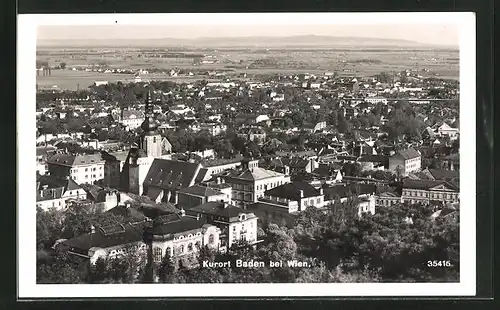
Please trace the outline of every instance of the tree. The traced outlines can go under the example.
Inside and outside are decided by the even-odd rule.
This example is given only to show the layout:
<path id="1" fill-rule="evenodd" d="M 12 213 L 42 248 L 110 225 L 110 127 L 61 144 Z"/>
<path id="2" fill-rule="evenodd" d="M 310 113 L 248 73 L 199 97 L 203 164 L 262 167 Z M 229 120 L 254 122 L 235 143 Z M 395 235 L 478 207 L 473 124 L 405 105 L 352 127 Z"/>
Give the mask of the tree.
<path id="1" fill-rule="evenodd" d="M 61 235 L 63 231 L 63 213 L 60 211 L 54 208 L 45 211 L 40 208 L 37 208 L 36 221 L 36 237 L 37 249 L 46 249 L 52 247 L 57 239 L 61 238 Z"/>
<path id="2" fill-rule="evenodd" d="M 86 273 L 88 272 L 86 266 L 85 261 L 72 261 L 66 252 L 57 252 L 49 261 L 37 261 L 37 265 L 36 280 L 38 284 L 77 284 L 86 282 Z"/>
<path id="3" fill-rule="evenodd" d="M 163 258 L 158 269 L 158 273 L 159 281 L 163 283 L 173 283 L 171 282 L 174 278 L 175 266 L 174 267 L 173 259 L 170 255 L 169 251 L 166 251 L 166 253 Z"/>
<path id="4" fill-rule="evenodd" d="M 65 69 L 66 67 L 66 63 L 65 62 L 61 62 L 59 65 L 59 66 L 61 69 Z"/>

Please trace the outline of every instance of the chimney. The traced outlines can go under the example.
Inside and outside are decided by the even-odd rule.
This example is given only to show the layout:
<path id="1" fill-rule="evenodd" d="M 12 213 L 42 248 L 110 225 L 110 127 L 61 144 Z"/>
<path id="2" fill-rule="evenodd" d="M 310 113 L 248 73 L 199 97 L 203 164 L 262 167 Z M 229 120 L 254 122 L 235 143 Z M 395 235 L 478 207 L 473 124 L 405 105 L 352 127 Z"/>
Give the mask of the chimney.
<path id="1" fill-rule="evenodd" d="M 217 177 L 217 184 L 221 184 L 221 178 L 219 177 Z"/>
<path id="2" fill-rule="evenodd" d="M 186 215 L 185 211 L 182 207 L 180 211 L 180 216 L 183 217 Z"/>
<path id="3" fill-rule="evenodd" d="M 200 219 L 200 215 L 201 214 L 197 213 L 196 218 L 196 220 L 199 220 Z"/>
<path id="4" fill-rule="evenodd" d="M 304 193 L 303 190 L 299 190 L 300 194 L 300 197 L 303 198 L 304 197 Z"/>
<path id="5" fill-rule="evenodd" d="M 324 192 L 322 187 L 321 186 L 319 191 L 320 195 L 324 195 Z"/>

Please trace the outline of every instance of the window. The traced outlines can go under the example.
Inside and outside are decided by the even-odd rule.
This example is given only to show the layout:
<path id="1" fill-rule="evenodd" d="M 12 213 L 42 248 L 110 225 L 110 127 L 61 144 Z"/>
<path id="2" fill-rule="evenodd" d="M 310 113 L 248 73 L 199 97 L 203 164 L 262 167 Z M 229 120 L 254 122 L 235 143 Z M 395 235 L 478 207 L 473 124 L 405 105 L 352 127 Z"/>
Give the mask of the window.
<path id="1" fill-rule="evenodd" d="M 88 179 L 88 175 L 85 175 L 85 179 Z"/>
<path id="2" fill-rule="evenodd" d="M 191 243 L 189 243 L 187 249 L 188 252 L 192 252 L 193 250 L 193 244 Z"/>
<path id="3" fill-rule="evenodd" d="M 154 261 L 159 263 L 163 257 L 161 248 L 154 248 L 153 253 Z"/>
<path id="4" fill-rule="evenodd" d="M 88 168 L 85 168 L 85 172 L 89 171 L 88 170 Z"/>
<path id="5" fill-rule="evenodd" d="M 209 244 L 213 244 L 214 242 L 214 236 L 215 235 L 211 234 L 209 236 L 209 241 L 208 242 Z"/>
<path id="6" fill-rule="evenodd" d="M 180 253 L 183 254 L 184 252 L 184 245 L 181 245 L 180 248 Z"/>

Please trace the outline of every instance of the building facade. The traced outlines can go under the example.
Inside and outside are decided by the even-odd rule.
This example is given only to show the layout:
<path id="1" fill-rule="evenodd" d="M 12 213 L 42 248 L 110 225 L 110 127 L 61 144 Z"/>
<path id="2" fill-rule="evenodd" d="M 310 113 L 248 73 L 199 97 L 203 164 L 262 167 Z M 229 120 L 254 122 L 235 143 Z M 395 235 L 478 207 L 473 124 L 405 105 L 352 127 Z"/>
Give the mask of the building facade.
<path id="1" fill-rule="evenodd" d="M 95 181 L 104 180 L 104 170 L 105 162 L 100 154 L 71 155 L 69 154 L 56 154 L 48 159 L 47 164 L 50 175 L 61 177 L 70 176 L 77 184 L 86 183 L 93 184 Z"/>
<path id="2" fill-rule="evenodd" d="M 401 176 L 406 176 L 410 173 L 420 171 L 421 167 L 421 156 L 420 152 L 412 148 L 407 149 L 399 151 L 395 154 L 389 158 L 389 170 L 392 171 Z"/>
<path id="3" fill-rule="evenodd" d="M 459 188 L 456 186 L 446 181 L 438 180 L 425 180 L 405 179 L 403 182 L 402 194 L 401 198 L 403 202 L 408 202 L 412 204 L 419 203 L 427 205 L 434 202 L 447 203 L 455 203 L 459 202 Z"/>
<path id="4" fill-rule="evenodd" d="M 290 176 L 285 174 L 265 169 L 258 167 L 258 161 L 256 160 L 242 162 L 242 166 L 241 169 L 235 170 L 235 169 L 227 171 L 220 176 L 232 187 L 232 198 L 236 205 L 237 206 L 244 208 L 249 204 L 256 202 L 259 198 L 264 196 L 265 191 L 290 182 Z"/>

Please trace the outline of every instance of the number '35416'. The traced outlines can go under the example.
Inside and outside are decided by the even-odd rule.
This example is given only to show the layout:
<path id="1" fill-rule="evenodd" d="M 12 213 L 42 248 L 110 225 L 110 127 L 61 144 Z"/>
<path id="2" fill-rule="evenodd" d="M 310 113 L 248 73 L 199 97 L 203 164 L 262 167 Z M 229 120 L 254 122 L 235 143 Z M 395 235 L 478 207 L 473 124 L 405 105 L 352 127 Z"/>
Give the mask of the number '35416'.
<path id="1" fill-rule="evenodd" d="M 451 267 L 452 265 L 450 261 L 446 260 L 435 260 L 431 261 L 427 261 L 427 266 L 430 267 Z"/>

